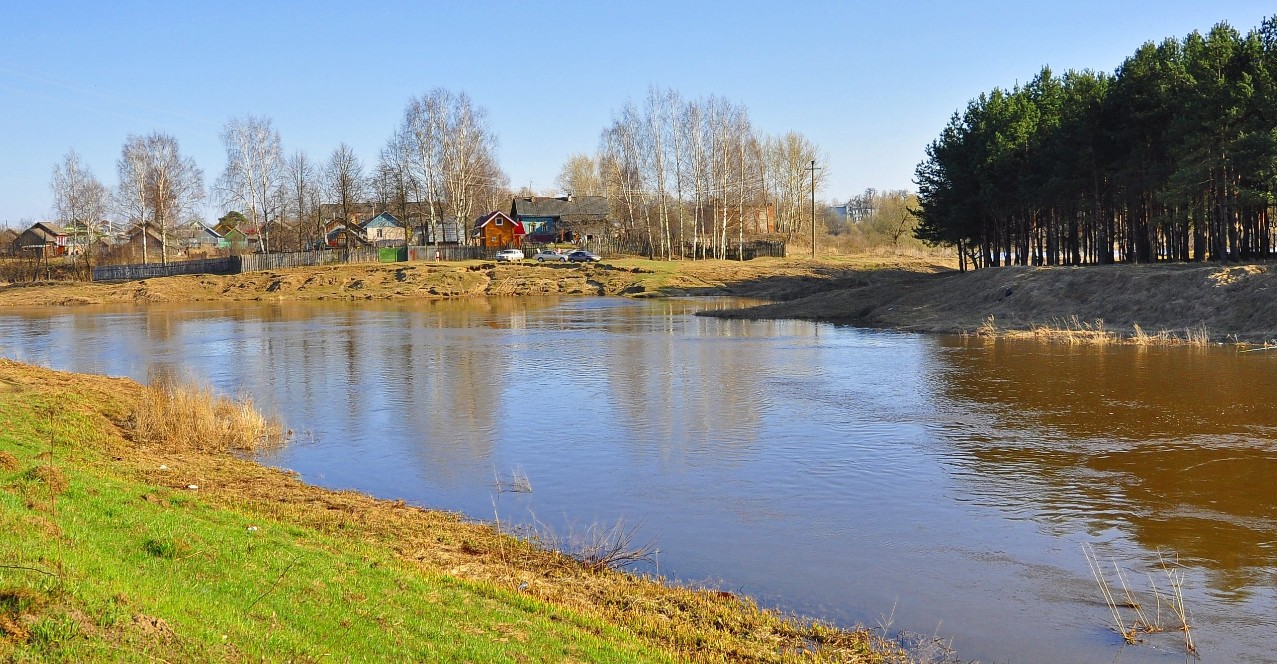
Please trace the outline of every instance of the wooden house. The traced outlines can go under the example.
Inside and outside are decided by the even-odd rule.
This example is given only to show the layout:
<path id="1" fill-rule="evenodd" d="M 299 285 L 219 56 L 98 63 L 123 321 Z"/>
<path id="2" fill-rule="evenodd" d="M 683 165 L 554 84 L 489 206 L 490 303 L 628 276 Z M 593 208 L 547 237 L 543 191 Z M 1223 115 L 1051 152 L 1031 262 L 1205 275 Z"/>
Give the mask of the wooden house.
<path id="1" fill-rule="evenodd" d="M 0 256 L 12 255 L 15 251 L 13 245 L 14 241 L 18 238 L 18 232 L 11 229 L 0 229 Z"/>
<path id="2" fill-rule="evenodd" d="M 21 233 L 17 237 L 11 244 L 16 254 L 29 256 L 52 257 L 66 255 L 69 241 L 69 235 L 59 227 L 49 222 L 37 222 Z"/>
<path id="3" fill-rule="evenodd" d="M 517 197 L 512 200 L 510 216 L 525 226 L 528 241 L 537 243 L 570 242 L 607 233 L 611 204 L 606 196 L 533 197 Z"/>
<path id="4" fill-rule="evenodd" d="M 362 230 L 357 224 L 353 224 L 341 219 L 333 219 L 325 224 L 325 241 L 328 247 L 334 248 L 345 247 L 352 248 L 369 246 L 369 243 Z"/>
<path id="5" fill-rule="evenodd" d="M 502 211 L 494 211 L 481 217 L 476 221 L 473 234 L 477 239 L 479 246 L 486 248 L 508 248 L 521 246 L 526 232 L 523 224 Z"/>
<path id="6" fill-rule="evenodd" d="M 407 230 L 402 222 L 392 214 L 384 211 L 369 219 L 361 224 L 363 234 L 367 241 L 375 246 L 399 246 L 404 244 L 406 238 Z"/>

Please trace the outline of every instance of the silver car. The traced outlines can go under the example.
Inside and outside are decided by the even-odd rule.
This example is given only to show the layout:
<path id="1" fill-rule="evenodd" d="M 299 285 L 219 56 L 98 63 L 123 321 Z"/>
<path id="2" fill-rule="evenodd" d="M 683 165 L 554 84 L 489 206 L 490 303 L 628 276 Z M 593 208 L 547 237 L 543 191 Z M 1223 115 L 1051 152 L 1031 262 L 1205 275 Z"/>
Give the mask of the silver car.
<path id="1" fill-rule="evenodd" d="M 568 262 L 568 258 L 567 253 L 552 249 L 543 249 L 534 255 L 534 259 L 539 262 L 551 261 L 552 262 Z"/>

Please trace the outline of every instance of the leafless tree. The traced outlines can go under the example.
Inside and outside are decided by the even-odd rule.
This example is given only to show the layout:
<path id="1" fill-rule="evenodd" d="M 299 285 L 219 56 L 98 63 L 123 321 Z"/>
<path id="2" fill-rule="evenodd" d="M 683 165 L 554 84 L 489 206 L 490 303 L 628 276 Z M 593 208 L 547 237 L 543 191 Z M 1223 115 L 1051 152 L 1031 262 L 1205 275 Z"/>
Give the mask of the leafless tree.
<path id="1" fill-rule="evenodd" d="M 147 188 L 153 212 L 153 219 L 161 234 L 161 260 L 167 265 L 172 233 L 180 223 L 192 220 L 195 206 L 204 199 L 203 171 L 199 169 L 192 157 L 182 155 L 176 138 L 166 134 L 153 133 L 145 138 L 146 153 L 150 165 Z"/>
<path id="2" fill-rule="evenodd" d="M 437 222 L 440 210 L 460 220 L 468 221 L 497 192 L 506 193 L 508 182 L 495 157 L 496 140 L 487 123 L 485 109 L 474 105 L 464 92 L 458 94 L 442 88 L 436 88 L 418 98 L 409 99 L 396 139 L 404 142 L 404 153 L 408 158 L 408 170 L 418 191 L 426 196 L 430 222 Z"/>
<path id="3" fill-rule="evenodd" d="M 408 245 L 412 238 L 412 221 L 410 217 L 409 202 L 419 199 L 417 181 L 412 172 L 411 165 L 412 149 L 410 137 L 402 129 L 395 132 L 381 151 L 372 184 L 374 192 L 381 208 L 391 212 L 405 225 L 404 246 Z"/>
<path id="4" fill-rule="evenodd" d="M 556 179 L 556 184 L 562 194 L 577 196 L 597 196 L 604 195 L 602 183 L 596 161 L 593 157 L 585 154 L 572 154 L 563 165 Z"/>
<path id="5" fill-rule="evenodd" d="M 305 153 L 299 150 L 293 153 L 286 161 L 283 172 L 283 190 L 287 201 L 286 206 L 287 214 L 291 214 L 301 236 L 313 234 L 311 245 L 316 246 L 322 242 L 324 234 L 323 223 L 318 212 L 319 200 L 319 175 L 313 162 Z"/>
<path id="6" fill-rule="evenodd" d="M 245 212 L 257 231 L 260 250 L 266 253 L 269 249 L 269 236 L 273 215 L 277 216 L 273 199 L 283 179 L 284 164 L 279 133 L 275 130 L 271 118 L 247 116 L 228 120 L 220 136 L 227 152 L 227 165 L 216 186 L 226 207 L 238 207 Z"/>
<path id="7" fill-rule="evenodd" d="M 169 134 L 153 133 L 143 137 L 131 135 L 126 139 L 117 168 L 120 180 L 115 198 L 116 206 L 123 216 L 142 230 L 143 262 L 149 261 L 147 244 L 148 226 L 161 234 L 161 260 L 167 264 L 170 235 L 178 224 L 193 217 L 195 206 L 204 199 L 203 173 L 191 157 L 182 156 L 177 139 Z"/>
<path id="8" fill-rule="evenodd" d="M 363 163 L 355 154 L 352 148 L 343 142 L 332 153 L 323 173 L 323 186 L 325 198 L 337 205 L 341 215 L 341 220 L 348 232 L 351 227 L 353 214 L 357 206 L 365 197 L 367 189 Z"/>
<path id="9" fill-rule="evenodd" d="M 144 263 L 149 262 L 148 247 L 148 228 L 150 208 L 147 189 L 148 173 L 150 168 L 144 137 L 130 134 L 125 140 L 117 166 L 118 183 L 112 201 L 118 215 L 126 225 L 134 225 L 141 229 L 142 247 L 142 259 Z"/>
<path id="10" fill-rule="evenodd" d="M 812 172 L 810 168 L 812 160 L 817 162 L 815 187 L 818 192 L 827 178 L 828 168 L 824 165 L 825 160 L 814 143 L 799 133 L 791 131 L 780 137 L 765 139 L 764 152 L 767 165 L 768 187 L 771 197 L 777 204 L 777 229 L 791 239 L 803 231 L 811 216 L 809 209 L 812 189 Z"/>
<path id="11" fill-rule="evenodd" d="M 79 248 L 83 259 L 86 278 L 92 280 L 92 252 L 97 240 L 102 237 L 104 220 L 110 197 L 107 188 L 99 182 L 88 167 L 82 164 L 78 154 L 73 149 L 65 155 L 61 164 L 56 165 L 53 170 L 51 186 L 58 218 L 65 228 L 73 228 L 77 243 L 81 238 L 85 245 Z"/>

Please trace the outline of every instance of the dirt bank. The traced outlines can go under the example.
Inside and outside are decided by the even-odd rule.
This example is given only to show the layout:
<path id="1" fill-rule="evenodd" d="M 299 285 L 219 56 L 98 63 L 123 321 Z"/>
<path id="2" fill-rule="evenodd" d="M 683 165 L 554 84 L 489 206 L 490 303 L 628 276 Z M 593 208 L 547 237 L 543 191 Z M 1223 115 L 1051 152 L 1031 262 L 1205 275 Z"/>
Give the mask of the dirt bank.
<path id="1" fill-rule="evenodd" d="M 566 294 L 641 297 L 731 295 L 769 300 L 772 304 L 713 315 L 743 318 L 797 318 L 912 331 L 945 333 L 1101 329 L 1107 337 L 1131 337 L 1138 329 L 1151 336 L 1165 331 L 1164 339 L 1207 336 L 1211 341 L 1261 343 L 1277 339 L 1277 275 L 1273 264 L 1223 265 L 1120 265 L 1077 268 L 998 268 L 959 273 L 937 258 L 862 255 L 814 260 L 798 258 L 745 261 L 656 261 L 625 259 L 590 265 L 538 264 L 497 264 L 492 262 L 367 264 L 300 268 L 227 276 L 197 275 L 151 279 L 124 283 L 48 283 L 0 285 L 0 306 L 30 306 L 236 300 L 346 300 L 435 299 L 486 296 Z"/>
<path id="2" fill-rule="evenodd" d="M 1164 340 L 1199 336 L 1203 328 L 1211 341 L 1261 343 L 1277 340 L 1277 274 L 1272 263 L 1239 265 L 1118 265 L 1075 268 L 995 268 L 964 273 L 950 272 L 938 273 L 902 272 L 885 279 L 740 311 L 717 312 L 713 315 L 744 318 L 798 318 L 913 331 L 943 333 L 987 332 L 994 327 L 1000 333 L 1047 328 L 1059 330 L 1103 329 L 1125 339 L 1136 334 L 1136 326 L 1149 335 L 1166 332 Z"/>
<path id="3" fill-rule="evenodd" d="M 365 264 L 297 268 L 227 276 L 197 275 L 158 278 L 122 283 L 56 282 L 0 286 L 0 306 L 31 306 L 237 300 L 335 300 L 436 299 L 481 296 L 571 294 L 653 297 L 688 295 L 737 295 L 777 301 L 894 278 L 897 273 L 940 270 L 944 267 L 926 259 L 860 257 L 853 259 L 814 261 L 794 259 L 761 259 L 750 261 L 688 261 L 668 262 L 628 259 L 589 265 L 555 264 L 497 264 L 492 262 Z"/>

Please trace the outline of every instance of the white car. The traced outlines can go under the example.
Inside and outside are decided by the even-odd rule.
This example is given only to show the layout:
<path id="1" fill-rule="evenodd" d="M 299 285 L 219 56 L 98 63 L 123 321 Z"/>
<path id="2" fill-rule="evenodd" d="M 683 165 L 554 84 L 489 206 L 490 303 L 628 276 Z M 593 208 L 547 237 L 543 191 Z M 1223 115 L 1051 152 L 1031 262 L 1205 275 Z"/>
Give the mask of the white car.
<path id="1" fill-rule="evenodd" d="M 513 262 L 522 261 L 525 257 L 522 251 L 518 249 L 506 249 L 498 251 L 495 255 L 495 260 L 501 262 Z"/>
<path id="2" fill-rule="evenodd" d="M 554 262 L 567 262 L 568 258 L 566 253 L 553 249 L 544 249 L 535 254 L 534 259 L 539 262 L 551 261 Z"/>

